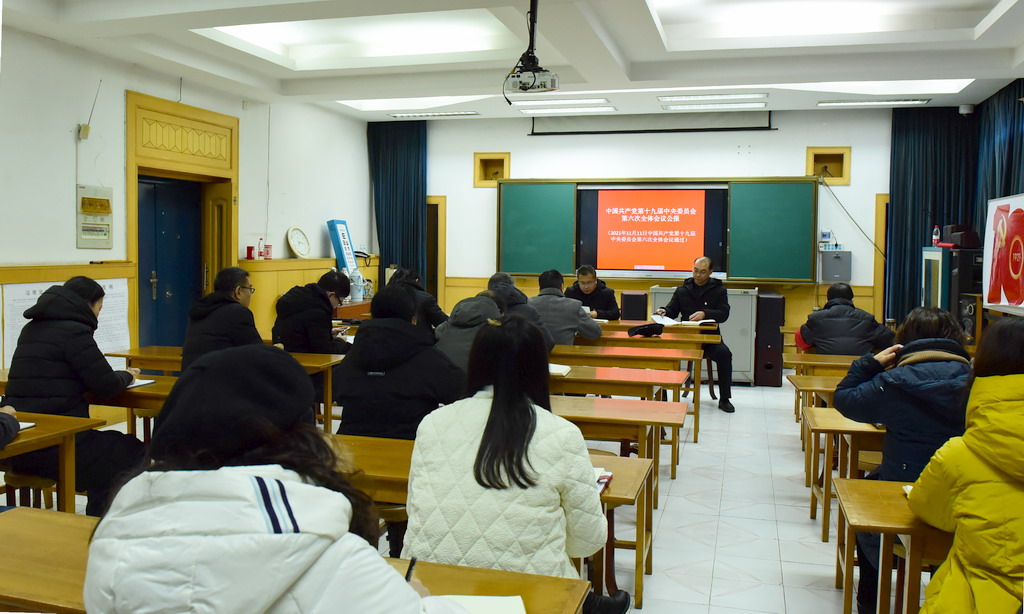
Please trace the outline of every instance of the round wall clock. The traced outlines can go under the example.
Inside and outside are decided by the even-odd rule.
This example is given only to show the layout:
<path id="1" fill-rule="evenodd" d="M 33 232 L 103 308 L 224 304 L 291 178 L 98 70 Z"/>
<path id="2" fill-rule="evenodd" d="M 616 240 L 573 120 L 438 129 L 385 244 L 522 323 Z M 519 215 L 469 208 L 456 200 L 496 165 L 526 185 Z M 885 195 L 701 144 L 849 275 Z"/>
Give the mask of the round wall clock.
<path id="1" fill-rule="evenodd" d="M 290 248 L 297 257 L 302 258 L 308 258 L 310 251 L 310 243 L 305 233 L 298 226 L 294 226 L 288 229 L 286 236 Z"/>

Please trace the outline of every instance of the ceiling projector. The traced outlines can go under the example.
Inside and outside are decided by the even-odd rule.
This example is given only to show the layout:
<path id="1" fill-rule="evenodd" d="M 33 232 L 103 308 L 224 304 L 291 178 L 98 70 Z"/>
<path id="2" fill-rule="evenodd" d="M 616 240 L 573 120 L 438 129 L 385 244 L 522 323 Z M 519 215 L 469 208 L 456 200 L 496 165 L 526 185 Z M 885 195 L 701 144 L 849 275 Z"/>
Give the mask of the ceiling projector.
<path id="1" fill-rule="evenodd" d="M 543 92 L 556 91 L 558 88 L 558 75 L 539 67 L 532 70 L 519 70 L 510 74 L 506 80 L 504 85 L 507 92 Z"/>

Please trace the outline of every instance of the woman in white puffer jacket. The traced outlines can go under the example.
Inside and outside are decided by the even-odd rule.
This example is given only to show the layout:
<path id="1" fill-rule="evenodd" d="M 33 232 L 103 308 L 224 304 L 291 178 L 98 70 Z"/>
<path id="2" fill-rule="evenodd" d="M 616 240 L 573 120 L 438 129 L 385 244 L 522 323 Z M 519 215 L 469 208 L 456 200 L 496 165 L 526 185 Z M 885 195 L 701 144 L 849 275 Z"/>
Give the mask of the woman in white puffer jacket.
<path id="1" fill-rule="evenodd" d="M 583 437 L 576 426 L 550 412 L 547 351 L 542 334 L 534 324 L 513 315 L 501 321 L 491 320 L 478 331 L 470 354 L 467 390 L 475 395 L 431 412 L 419 425 L 413 451 L 407 505 L 409 521 L 402 554 L 430 561 L 571 578 L 579 578 L 569 558 L 590 556 L 604 544 L 607 531 L 593 469 Z M 610 598 L 590 594 L 583 608 L 584 614 L 616 614 L 629 609 L 629 595 L 621 590 Z"/>
<path id="2" fill-rule="evenodd" d="M 465 614 L 461 606 L 440 597 L 420 597 L 427 592 L 417 583 L 410 585 L 376 552 L 377 526 L 370 500 L 337 471 L 334 451 L 311 422 L 312 385 L 307 374 L 288 353 L 269 346 L 247 346 L 211 353 L 197 360 L 181 377 L 164 406 L 165 415 L 153 438 L 145 470 L 122 487 L 95 531 L 90 547 L 84 595 L 87 611 L 109 613 L 180 612 L 239 613 L 350 612 L 400 614 Z"/>

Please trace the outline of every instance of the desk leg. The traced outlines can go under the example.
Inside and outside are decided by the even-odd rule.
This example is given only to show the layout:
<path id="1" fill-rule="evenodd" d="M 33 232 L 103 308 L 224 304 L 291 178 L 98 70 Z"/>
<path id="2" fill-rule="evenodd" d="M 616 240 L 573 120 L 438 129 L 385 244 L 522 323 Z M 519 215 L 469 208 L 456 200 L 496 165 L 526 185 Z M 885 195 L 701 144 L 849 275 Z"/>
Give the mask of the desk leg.
<path id="1" fill-rule="evenodd" d="M 324 432 L 328 434 L 333 434 L 332 423 L 333 389 L 332 391 L 333 379 L 333 370 L 329 368 L 323 372 L 323 418 Z"/>
<path id="2" fill-rule="evenodd" d="M 892 585 L 892 560 L 895 537 L 893 534 L 882 533 L 881 538 L 878 571 L 879 575 L 876 610 L 877 614 L 889 614 L 890 598 Z"/>
<path id="3" fill-rule="evenodd" d="M 819 472 L 819 464 L 821 448 L 820 447 L 820 434 L 812 431 L 808 431 L 810 440 L 807 444 L 808 448 L 811 452 L 811 464 L 812 480 L 816 479 Z M 817 519 L 817 495 L 815 486 L 812 484 L 810 498 L 810 519 Z"/>
<path id="4" fill-rule="evenodd" d="M 126 408 L 126 433 L 132 435 L 136 435 L 136 423 L 134 413 L 132 408 Z"/>
<path id="5" fill-rule="evenodd" d="M 851 614 L 852 610 L 853 596 L 853 583 L 854 561 L 856 546 L 856 532 L 847 522 L 845 534 L 841 547 L 837 549 L 837 554 L 841 557 L 842 565 L 842 576 L 839 575 L 840 568 L 838 557 L 837 558 L 837 588 L 843 588 L 843 614 Z"/>
<path id="6" fill-rule="evenodd" d="M 811 487 L 816 476 L 812 470 L 812 448 L 809 438 L 811 437 L 807 433 L 807 426 L 806 421 L 802 421 L 800 425 L 801 434 L 801 438 L 804 443 L 803 448 L 804 453 L 805 487 Z"/>
<path id="7" fill-rule="evenodd" d="M 615 575 L 615 567 L 614 563 L 615 557 L 615 533 L 614 508 L 609 508 L 606 513 L 608 526 L 607 528 L 608 536 L 605 547 L 605 555 L 604 564 L 605 570 L 604 583 L 609 595 L 618 591 L 617 581 Z"/>
<path id="8" fill-rule="evenodd" d="M 823 468 L 824 474 L 822 494 L 822 542 L 828 542 L 829 538 L 832 488 L 832 461 L 834 454 L 834 441 L 835 435 L 831 433 L 825 433 L 825 457 L 823 461 Z"/>
<path id="9" fill-rule="evenodd" d="M 57 488 L 57 509 L 63 512 L 76 513 L 75 498 L 75 435 L 71 434 L 62 438 L 59 447 L 59 458 Z"/>
<path id="10" fill-rule="evenodd" d="M 903 594 L 902 613 L 907 614 L 918 614 L 920 606 L 920 591 L 923 550 L 923 538 L 918 538 L 908 535 L 903 541 L 906 550 L 905 573 L 903 580 Z"/>
<path id="11" fill-rule="evenodd" d="M 608 555 L 607 550 L 607 543 L 602 549 L 595 553 L 590 557 L 591 563 L 591 577 L 592 587 L 596 595 L 602 595 L 604 588 L 605 560 Z M 611 529 L 611 524 L 609 519 L 609 532 Z M 606 508 L 606 518 L 608 513 Z M 602 504 L 603 508 L 607 507 Z"/>
<path id="12" fill-rule="evenodd" d="M 645 573 L 650 574 L 652 563 L 650 556 L 651 552 L 648 547 L 648 539 L 651 529 L 652 480 L 654 476 L 649 476 L 642 489 L 636 504 L 637 517 L 636 521 L 634 589 L 633 600 L 635 609 L 642 608 L 643 600 L 643 577 Z"/>
<path id="13" fill-rule="evenodd" d="M 660 483 L 660 471 L 658 471 L 660 466 L 661 428 L 657 426 L 647 425 L 643 425 L 639 427 L 637 435 L 638 447 L 638 458 L 652 458 L 655 472 L 654 481 L 654 503 L 655 509 L 658 505 L 658 499 Z"/>
<path id="14" fill-rule="evenodd" d="M 703 357 L 694 360 L 693 379 L 694 384 L 693 411 L 694 422 L 693 423 L 693 442 L 697 444 L 699 429 L 700 417 L 702 365 Z M 679 463 L 678 448 L 673 459 L 672 479 L 675 479 L 675 465 Z"/>

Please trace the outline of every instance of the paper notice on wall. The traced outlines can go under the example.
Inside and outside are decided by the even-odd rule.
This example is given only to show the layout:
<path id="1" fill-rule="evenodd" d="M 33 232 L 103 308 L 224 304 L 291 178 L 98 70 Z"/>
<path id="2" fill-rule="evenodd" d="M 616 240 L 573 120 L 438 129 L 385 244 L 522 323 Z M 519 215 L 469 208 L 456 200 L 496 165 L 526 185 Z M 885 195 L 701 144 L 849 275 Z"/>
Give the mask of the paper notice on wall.
<path id="1" fill-rule="evenodd" d="M 127 350 L 130 346 L 130 339 L 128 329 L 128 291 L 127 280 L 122 278 L 95 280 L 104 287 L 105 295 L 97 329 L 93 335 L 101 352 L 109 352 Z M 9 284 L 3 286 L 3 367 L 9 369 L 22 329 L 28 322 L 23 315 L 25 311 L 34 305 L 45 291 L 58 283 L 44 282 L 45 283 Z M 107 358 L 113 369 L 124 369 L 126 362 L 121 358 Z"/>

